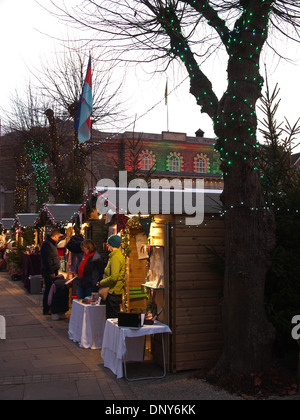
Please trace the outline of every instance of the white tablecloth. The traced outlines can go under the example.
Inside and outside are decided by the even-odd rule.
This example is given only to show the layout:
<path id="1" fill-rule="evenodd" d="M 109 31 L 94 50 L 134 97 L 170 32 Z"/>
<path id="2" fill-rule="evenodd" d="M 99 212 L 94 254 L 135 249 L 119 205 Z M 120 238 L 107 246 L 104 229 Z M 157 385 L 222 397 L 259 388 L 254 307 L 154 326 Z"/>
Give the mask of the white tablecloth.
<path id="1" fill-rule="evenodd" d="M 139 329 L 135 329 L 127 327 L 118 327 L 118 319 L 108 319 L 106 322 L 103 339 L 101 355 L 104 361 L 104 366 L 107 367 L 119 378 L 123 378 L 123 368 L 122 361 L 126 356 L 126 360 L 135 361 L 143 361 L 144 357 L 144 344 L 145 336 L 160 333 L 171 333 L 170 328 L 166 325 L 156 321 L 154 325 L 145 325 Z"/>
<path id="2" fill-rule="evenodd" d="M 69 329 L 68 333 L 71 340 L 79 343 L 80 347 L 84 348 L 99 349 L 102 347 L 102 343 L 106 319 L 106 305 L 87 305 L 80 303 L 76 300 L 73 300 L 72 309 L 69 324 Z"/>

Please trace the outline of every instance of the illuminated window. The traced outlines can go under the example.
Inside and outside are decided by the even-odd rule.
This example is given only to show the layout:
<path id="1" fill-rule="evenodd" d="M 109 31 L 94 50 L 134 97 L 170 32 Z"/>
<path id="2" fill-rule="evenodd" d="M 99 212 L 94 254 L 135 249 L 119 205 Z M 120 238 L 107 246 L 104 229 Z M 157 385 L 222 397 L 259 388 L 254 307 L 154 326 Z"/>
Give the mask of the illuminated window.
<path id="1" fill-rule="evenodd" d="M 143 150 L 140 155 L 139 158 L 139 165 L 141 170 L 150 171 L 148 170 L 155 169 L 156 159 L 156 158 L 152 151 L 147 150 Z"/>
<path id="2" fill-rule="evenodd" d="M 172 156 L 169 160 L 169 171 L 174 172 L 179 172 L 180 170 L 180 159 L 176 156 Z"/>
<path id="3" fill-rule="evenodd" d="M 196 164 L 196 172 L 201 173 L 205 173 L 207 172 L 206 165 L 206 161 L 202 158 L 198 158 Z"/>
<path id="4" fill-rule="evenodd" d="M 152 168 L 153 164 L 152 156 L 150 154 L 146 153 L 144 154 L 143 155 L 141 161 L 141 170 L 150 170 Z"/>
<path id="5" fill-rule="evenodd" d="M 199 173 L 207 173 L 209 170 L 209 158 L 201 153 L 202 154 L 197 154 L 197 155 L 194 159 L 194 172 Z"/>
<path id="6" fill-rule="evenodd" d="M 180 153 L 175 152 L 171 152 L 167 159 L 167 170 L 169 170 L 171 172 L 179 172 L 183 170 L 183 158 Z"/>

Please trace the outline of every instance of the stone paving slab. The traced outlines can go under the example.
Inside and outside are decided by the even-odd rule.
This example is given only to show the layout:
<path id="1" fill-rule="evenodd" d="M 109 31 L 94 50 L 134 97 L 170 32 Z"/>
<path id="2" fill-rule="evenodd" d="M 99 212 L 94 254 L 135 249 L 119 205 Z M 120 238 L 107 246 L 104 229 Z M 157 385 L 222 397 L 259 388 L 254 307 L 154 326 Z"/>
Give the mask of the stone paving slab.
<path id="1" fill-rule="evenodd" d="M 0 314 L 6 317 L 6 340 L 0 340 L 0 400 L 61 400 L 94 399 L 98 400 L 135 399 L 134 394 L 125 380 L 118 380 L 111 372 L 104 368 L 100 350 L 83 349 L 68 339 L 68 326 L 70 311 L 65 320 L 54 322 L 51 317 L 42 315 L 42 295 L 29 295 L 20 282 L 12 282 L 7 273 L 0 273 Z"/>

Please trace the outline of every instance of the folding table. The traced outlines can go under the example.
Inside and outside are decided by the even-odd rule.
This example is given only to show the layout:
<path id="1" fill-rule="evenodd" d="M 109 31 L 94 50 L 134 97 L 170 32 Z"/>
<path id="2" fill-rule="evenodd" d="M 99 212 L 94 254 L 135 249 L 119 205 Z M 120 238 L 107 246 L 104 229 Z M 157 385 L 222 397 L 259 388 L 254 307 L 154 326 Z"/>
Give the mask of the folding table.
<path id="1" fill-rule="evenodd" d="M 157 321 L 152 325 L 145 325 L 139 328 L 119 327 L 117 319 L 108 319 L 106 322 L 102 345 L 102 350 L 101 354 L 104 361 L 104 366 L 109 368 L 119 378 L 121 379 L 125 373 L 125 378 L 129 381 L 148 379 L 154 379 L 166 377 L 166 367 L 164 343 L 163 333 L 171 333 L 169 326 Z M 163 367 L 164 371 L 162 376 L 154 376 L 143 378 L 135 378 L 129 379 L 127 374 L 126 363 L 126 359 L 132 361 L 143 361 L 144 357 L 144 351 L 145 335 L 162 334 L 162 345 Z M 124 374 L 123 373 L 123 360 L 124 362 Z"/>
<path id="2" fill-rule="evenodd" d="M 80 347 L 84 348 L 99 349 L 101 348 L 106 320 L 106 305 L 88 305 L 81 303 L 77 300 L 73 300 L 68 333 L 71 340 L 79 343 Z"/>

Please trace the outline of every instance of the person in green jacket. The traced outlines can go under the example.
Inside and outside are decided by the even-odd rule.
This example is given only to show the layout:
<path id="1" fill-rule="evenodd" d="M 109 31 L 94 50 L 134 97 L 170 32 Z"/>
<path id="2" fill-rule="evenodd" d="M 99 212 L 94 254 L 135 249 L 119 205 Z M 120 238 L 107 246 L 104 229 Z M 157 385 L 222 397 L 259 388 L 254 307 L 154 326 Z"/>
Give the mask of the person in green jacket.
<path id="1" fill-rule="evenodd" d="M 117 235 L 113 235 L 108 238 L 108 249 L 110 253 L 107 265 L 104 272 L 104 276 L 100 283 L 100 287 L 109 287 L 109 291 L 106 300 L 106 318 L 116 318 L 121 308 L 122 302 L 122 298 L 125 282 L 125 259 L 120 249 L 121 243 L 121 237 Z"/>

